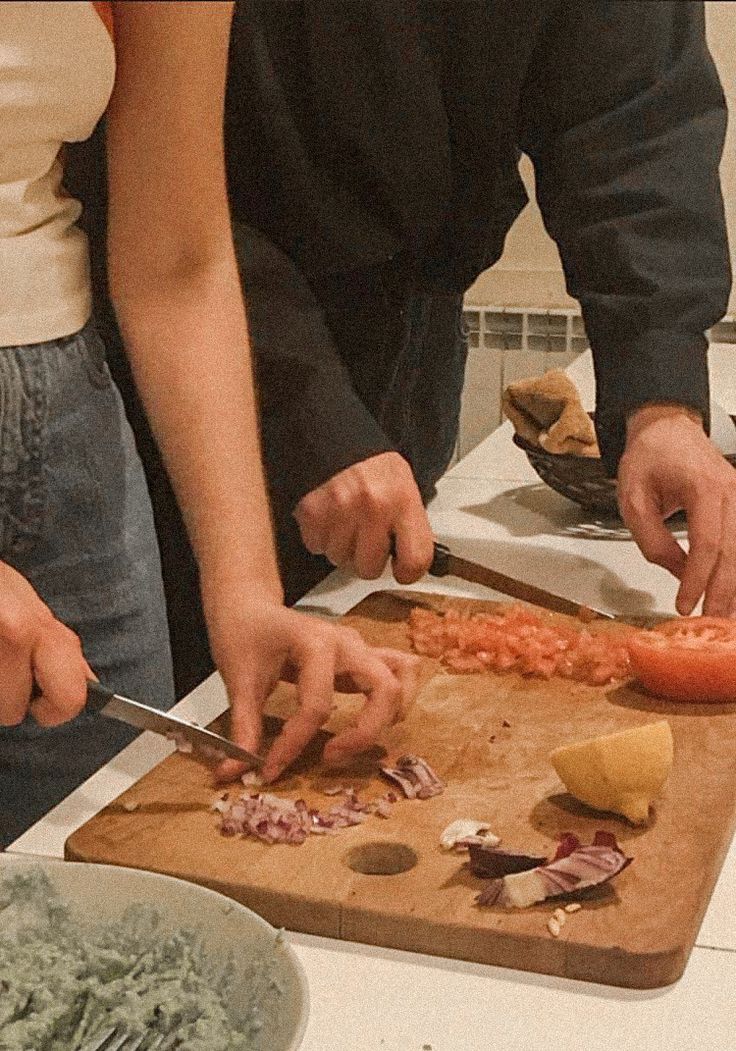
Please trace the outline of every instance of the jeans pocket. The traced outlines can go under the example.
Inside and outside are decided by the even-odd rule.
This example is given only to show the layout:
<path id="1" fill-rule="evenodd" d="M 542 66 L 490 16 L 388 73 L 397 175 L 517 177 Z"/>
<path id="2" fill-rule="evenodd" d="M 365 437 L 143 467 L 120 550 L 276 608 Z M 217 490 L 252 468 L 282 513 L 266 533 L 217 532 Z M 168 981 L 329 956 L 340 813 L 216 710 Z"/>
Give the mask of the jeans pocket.
<path id="1" fill-rule="evenodd" d="M 112 377 L 107 363 L 105 345 L 96 327 L 93 322 L 89 322 L 78 335 L 78 344 L 88 378 L 95 389 L 104 390 L 112 385 Z"/>
<path id="2" fill-rule="evenodd" d="M 33 347 L 13 347 L 0 350 L 0 558 L 10 560 L 30 547 L 41 532 L 45 507 L 45 490 L 43 470 L 47 432 L 49 404 L 49 380 L 43 348 Z"/>

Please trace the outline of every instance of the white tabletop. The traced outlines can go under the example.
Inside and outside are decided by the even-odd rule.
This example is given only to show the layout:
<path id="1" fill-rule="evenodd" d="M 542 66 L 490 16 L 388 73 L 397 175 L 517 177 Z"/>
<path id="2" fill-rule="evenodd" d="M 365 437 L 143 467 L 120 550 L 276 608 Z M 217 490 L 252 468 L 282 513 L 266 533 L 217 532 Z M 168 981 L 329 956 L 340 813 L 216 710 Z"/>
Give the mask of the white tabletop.
<path id="1" fill-rule="evenodd" d="M 695 1045 L 711 1051 L 733 1051 L 736 1046 L 736 909 L 736 849 L 727 858 L 684 976 L 671 988 L 649 992 L 636 992 L 295 934 L 289 936 L 305 968 L 311 990 L 311 1013 L 303 1051 L 477 1051 L 500 1045 L 510 1051 L 611 1051 L 640 1051 L 666 1042 L 669 1051 L 691 1051 Z M 623 530 L 612 525 L 594 527 L 582 511 L 544 487 L 510 439 L 510 425 L 503 425 L 447 474 L 430 509 L 434 530 L 458 552 L 589 604 L 621 612 L 672 611 L 675 587 L 664 571 L 647 565 Z M 173 750 L 167 741 L 146 732 L 13 844 L 14 853 L 62 857 L 65 838 Z M 341 614 L 377 588 L 395 585 L 391 577 L 366 583 L 336 572 L 309 594 L 301 605 L 324 613 Z M 221 713 L 227 704 L 221 680 L 214 674 L 173 710 L 203 723 Z M 714 396 L 727 411 L 736 413 L 736 390 L 731 362 L 736 347 L 711 347 L 711 380 Z M 447 580 L 426 579 L 414 588 L 488 598 L 488 590 Z M 587 354 L 569 370 L 590 405 L 592 395 L 592 368 Z"/>

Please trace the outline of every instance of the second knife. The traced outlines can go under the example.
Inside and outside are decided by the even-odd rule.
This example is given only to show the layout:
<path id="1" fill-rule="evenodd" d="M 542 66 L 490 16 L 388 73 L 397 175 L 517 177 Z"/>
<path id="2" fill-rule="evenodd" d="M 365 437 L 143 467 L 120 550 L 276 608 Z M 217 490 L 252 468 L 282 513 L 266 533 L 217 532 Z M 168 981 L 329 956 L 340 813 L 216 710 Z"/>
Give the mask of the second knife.
<path id="1" fill-rule="evenodd" d="M 460 557 L 452 553 L 446 545 L 436 542 L 434 546 L 434 557 L 428 572 L 433 576 L 440 577 L 452 575 L 467 581 L 480 584 L 514 598 L 560 613 L 575 616 L 589 612 L 596 617 L 611 620 L 617 620 L 615 616 L 608 612 L 583 604 L 514 578 L 478 563 Z"/>

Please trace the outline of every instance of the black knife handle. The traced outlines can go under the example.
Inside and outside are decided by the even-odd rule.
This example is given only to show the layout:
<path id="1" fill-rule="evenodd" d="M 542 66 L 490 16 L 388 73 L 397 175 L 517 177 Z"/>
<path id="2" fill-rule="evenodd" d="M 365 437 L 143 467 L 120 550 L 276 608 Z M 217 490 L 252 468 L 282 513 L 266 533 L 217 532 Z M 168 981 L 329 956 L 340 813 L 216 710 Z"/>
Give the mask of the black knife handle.
<path id="1" fill-rule="evenodd" d="M 451 553 L 448 547 L 443 544 L 438 542 L 434 542 L 434 550 L 432 562 L 428 570 L 429 574 L 436 577 L 442 577 L 446 575 L 450 572 L 450 561 Z M 390 543 L 390 548 L 389 553 L 391 558 L 396 558 L 396 544 L 395 537 L 392 535 Z"/>
<path id="2" fill-rule="evenodd" d="M 442 577 L 450 573 L 450 563 L 451 553 L 449 548 L 443 544 L 435 542 L 433 559 L 428 571 L 431 576 Z"/>
<path id="3" fill-rule="evenodd" d="M 98 713 L 115 697 L 114 692 L 97 681 L 88 680 L 87 685 L 87 710 Z"/>

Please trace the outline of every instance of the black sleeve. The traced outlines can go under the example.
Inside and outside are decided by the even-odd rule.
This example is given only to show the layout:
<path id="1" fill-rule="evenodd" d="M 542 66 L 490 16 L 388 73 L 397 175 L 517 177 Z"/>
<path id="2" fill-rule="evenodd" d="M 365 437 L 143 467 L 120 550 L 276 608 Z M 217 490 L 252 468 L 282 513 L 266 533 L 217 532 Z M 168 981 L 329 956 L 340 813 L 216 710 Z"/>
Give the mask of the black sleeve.
<path id="1" fill-rule="evenodd" d="M 572 2 L 550 4 L 546 31 L 529 71 L 521 120 L 521 144 L 535 165 L 538 198 L 548 231 L 559 245 L 569 293 L 580 301 L 594 357 L 597 387 L 596 425 L 606 469 L 614 475 L 625 444 L 625 414 L 650 401 L 672 401 L 696 408 L 709 426 L 706 330 L 725 313 L 730 285 L 730 266 L 718 172 L 726 125 L 725 98 L 705 40 L 703 3 L 688 2 Z"/>
<path id="2" fill-rule="evenodd" d="M 236 251 L 246 303 L 259 400 L 264 461 L 266 465 L 271 493 L 277 512 L 291 511 L 303 496 L 340 471 L 360 461 L 395 448 L 354 389 L 308 283 L 286 254 L 254 228 L 235 222 L 234 227 Z"/>

